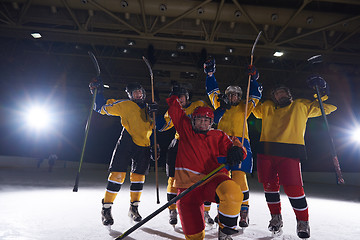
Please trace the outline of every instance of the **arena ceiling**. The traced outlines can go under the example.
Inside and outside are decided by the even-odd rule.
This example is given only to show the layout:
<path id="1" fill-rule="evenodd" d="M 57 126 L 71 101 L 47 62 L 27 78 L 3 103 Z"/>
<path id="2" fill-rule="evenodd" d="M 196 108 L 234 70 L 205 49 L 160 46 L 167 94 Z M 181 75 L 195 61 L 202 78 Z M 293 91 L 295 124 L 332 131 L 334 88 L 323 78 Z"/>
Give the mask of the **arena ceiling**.
<path id="1" fill-rule="evenodd" d="M 314 68 L 332 82 L 336 81 L 334 76 L 344 72 L 360 86 L 360 0 L 207 0 L 203 1 L 175 0 L 2 0 L 0 4 L 0 35 L 2 62 L 3 67 L 16 69 L 45 67 L 66 75 L 66 87 L 74 93 L 87 99 L 84 95 L 88 93 L 87 85 L 95 71 L 87 53 L 92 50 L 99 60 L 104 83 L 109 84 L 108 95 L 117 96 L 127 83 L 133 81 L 140 82 L 148 91 L 151 87 L 148 70 L 141 56 L 147 57 L 151 63 L 154 74 L 155 88 L 161 99 L 168 94 L 171 81 L 177 81 L 190 89 L 196 98 L 204 98 L 204 77 L 202 65 L 208 55 L 215 57 L 217 65 L 216 76 L 223 90 L 229 83 L 247 87 L 247 77 L 244 72 L 246 66 L 250 61 L 250 53 L 254 40 L 261 30 L 262 34 L 254 52 L 254 64 L 258 69 L 265 89 L 276 83 L 283 82 L 295 89 L 302 89 L 307 75 L 311 74 L 314 70 L 309 68 L 306 60 L 313 55 L 322 54 L 324 63 Z M 284 55 L 280 57 L 273 57 L 274 51 L 283 51 Z M 35 40 L 30 34 L 37 32 L 43 36 Z"/>

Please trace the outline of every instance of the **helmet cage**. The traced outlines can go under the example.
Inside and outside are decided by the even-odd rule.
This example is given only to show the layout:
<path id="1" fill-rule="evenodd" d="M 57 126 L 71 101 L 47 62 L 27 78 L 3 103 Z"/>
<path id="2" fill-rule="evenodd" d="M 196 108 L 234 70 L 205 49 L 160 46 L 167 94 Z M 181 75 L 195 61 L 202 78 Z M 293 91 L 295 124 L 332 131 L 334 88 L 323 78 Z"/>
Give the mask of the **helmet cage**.
<path id="1" fill-rule="evenodd" d="M 139 101 L 143 102 L 145 100 L 146 96 L 146 92 L 145 90 L 140 84 L 136 83 L 131 83 L 127 85 L 125 91 L 127 93 L 128 97 L 131 101 L 135 101 L 135 102 Z M 142 92 L 142 98 L 140 99 L 134 99 L 133 95 L 133 91 L 135 91 L 136 90 L 141 90 Z"/>
<path id="2" fill-rule="evenodd" d="M 227 95 L 229 100 L 230 100 L 230 99 L 229 95 L 233 93 L 237 94 L 238 98 L 238 101 L 234 103 L 231 103 L 231 105 L 237 105 L 241 100 L 243 92 L 242 91 L 241 87 L 237 86 L 228 86 L 225 91 L 225 95 Z"/>
<path id="3" fill-rule="evenodd" d="M 282 106 L 286 106 L 292 102 L 293 100 L 293 98 L 291 92 L 289 88 L 283 85 L 278 85 L 273 88 L 271 92 L 271 97 L 274 103 L 279 106 L 282 107 Z M 280 102 L 275 98 L 275 93 L 279 90 L 280 90 L 282 89 L 287 93 L 288 97 L 288 101 Z"/>
<path id="4" fill-rule="evenodd" d="M 211 120 L 209 126 L 209 127 L 208 131 L 213 123 L 214 119 L 214 113 L 212 109 L 208 107 L 202 107 L 200 106 L 195 109 L 191 116 L 192 124 L 194 130 L 197 131 L 197 129 L 195 127 L 195 119 L 197 118 L 201 118 L 201 117 L 205 118 L 209 118 Z"/>
<path id="5" fill-rule="evenodd" d="M 179 89 L 178 97 L 179 96 L 184 95 L 185 96 L 187 101 L 189 100 L 189 94 L 188 90 L 182 87 Z"/>

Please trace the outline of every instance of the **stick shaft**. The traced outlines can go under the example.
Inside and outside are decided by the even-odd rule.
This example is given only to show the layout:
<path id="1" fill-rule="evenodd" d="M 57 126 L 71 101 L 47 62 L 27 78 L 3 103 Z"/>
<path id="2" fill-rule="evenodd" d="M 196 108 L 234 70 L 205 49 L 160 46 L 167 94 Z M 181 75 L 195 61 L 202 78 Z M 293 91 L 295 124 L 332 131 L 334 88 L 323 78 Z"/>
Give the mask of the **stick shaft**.
<path id="1" fill-rule="evenodd" d="M 153 218 L 165 209 L 183 197 L 207 180 L 213 176 L 226 166 L 225 165 L 224 163 L 203 178 L 199 181 L 191 186 L 181 193 L 171 200 L 169 201 L 151 214 L 149 215 L 141 221 L 126 231 L 121 235 L 114 239 L 117 240 L 122 239 L 124 238 L 133 232 L 140 227 Z"/>
<path id="2" fill-rule="evenodd" d="M 157 145 L 156 126 L 156 115 L 154 111 L 153 113 L 153 126 L 154 144 L 155 170 L 156 189 L 157 200 L 157 204 L 161 203 L 160 202 L 159 193 L 158 172 L 158 164 L 157 157 L 158 159 Z M 153 71 L 152 70 L 150 64 L 147 59 L 143 56 L 143 59 L 146 64 L 150 72 L 151 84 L 152 102 L 155 102 L 154 85 Z"/>
<path id="3" fill-rule="evenodd" d="M 80 173 L 85 152 L 88 135 L 89 130 L 92 116 L 93 110 L 94 105 L 97 93 L 97 89 L 95 89 L 94 92 L 91 106 L 89 115 L 87 121 L 85 129 L 85 135 L 83 143 L 81 155 L 80 159 L 79 166 L 75 182 L 73 190 L 73 192 L 77 192 L 78 190 L 79 181 Z"/>
<path id="4" fill-rule="evenodd" d="M 334 166 L 337 180 L 337 184 L 344 184 L 345 182 L 343 178 L 337 154 L 333 140 L 331 136 L 328 122 L 325 111 L 323 105 L 319 89 L 319 88 L 316 84 L 316 89 L 317 97 L 322 115 L 324 120 L 328 135 L 328 138 L 330 142 L 331 153 Z"/>
<path id="5" fill-rule="evenodd" d="M 247 117 L 247 111 L 248 107 L 249 95 L 250 87 L 251 75 L 249 75 L 247 87 L 246 98 L 245 106 L 244 117 L 243 125 L 242 140 L 242 145 L 244 144 L 245 132 L 246 123 Z M 253 63 L 253 59 L 255 47 L 262 33 L 262 31 L 260 31 L 257 36 L 257 37 L 254 42 L 251 52 L 250 61 L 250 65 L 254 64 Z"/>

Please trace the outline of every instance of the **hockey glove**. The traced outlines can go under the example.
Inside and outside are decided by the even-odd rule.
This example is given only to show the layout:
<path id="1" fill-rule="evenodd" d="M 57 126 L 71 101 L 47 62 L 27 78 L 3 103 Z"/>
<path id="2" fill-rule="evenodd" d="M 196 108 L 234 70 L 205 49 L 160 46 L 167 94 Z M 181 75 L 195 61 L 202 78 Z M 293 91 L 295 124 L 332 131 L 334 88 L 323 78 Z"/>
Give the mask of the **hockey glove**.
<path id="1" fill-rule="evenodd" d="M 155 155 L 154 146 L 153 146 L 151 147 L 150 148 L 150 157 L 152 161 L 155 161 Z M 157 144 L 157 161 L 160 157 L 160 146 L 161 145 Z"/>
<path id="2" fill-rule="evenodd" d="M 181 88 L 179 83 L 177 81 L 173 81 L 171 82 L 172 84 L 172 88 L 170 93 L 169 96 L 170 97 L 174 95 L 179 97 L 180 88 Z"/>
<path id="3" fill-rule="evenodd" d="M 255 81 L 258 80 L 259 76 L 259 72 L 257 70 L 254 65 L 248 65 L 247 68 L 247 74 L 251 76 L 251 80 Z"/>
<path id="4" fill-rule="evenodd" d="M 244 148 L 242 147 L 237 146 L 233 145 L 228 151 L 227 156 L 226 163 L 228 166 L 232 166 L 239 165 L 246 157 L 246 152 Z"/>
<path id="5" fill-rule="evenodd" d="M 320 76 L 316 75 L 312 76 L 311 76 L 306 80 L 307 86 L 311 88 L 316 89 L 316 86 L 318 86 L 321 96 L 328 95 L 329 95 L 330 91 L 329 92 L 329 87 L 325 80 Z"/>
<path id="6" fill-rule="evenodd" d="M 231 104 L 229 102 L 227 95 L 223 94 L 219 94 L 218 97 L 217 101 L 220 103 L 220 108 L 224 110 L 230 109 L 231 108 Z"/>
<path id="7" fill-rule="evenodd" d="M 101 80 L 100 77 L 95 77 L 97 78 L 93 78 L 91 82 L 90 81 L 89 86 L 91 94 L 93 94 L 96 88 L 97 90 L 98 88 L 98 91 L 102 90 L 102 87 L 103 85 Z"/>
<path id="8" fill-rule="evenodd" d="M 159 109 L 159 105 L 155 102 L 151 103 L 147 103 L 147 108 L 149 116 L 152 117 L 152 116 L 154 112 L 157 113 Z"/>
<path id="9" fill-rule="evenodd" d="M 216 71 L 216 66 L 215 59 L 213 58 L 209 58 L 205 61 L 204 66 L 204 74 L 205 72 L 208 76 L 212 76 Z"/>

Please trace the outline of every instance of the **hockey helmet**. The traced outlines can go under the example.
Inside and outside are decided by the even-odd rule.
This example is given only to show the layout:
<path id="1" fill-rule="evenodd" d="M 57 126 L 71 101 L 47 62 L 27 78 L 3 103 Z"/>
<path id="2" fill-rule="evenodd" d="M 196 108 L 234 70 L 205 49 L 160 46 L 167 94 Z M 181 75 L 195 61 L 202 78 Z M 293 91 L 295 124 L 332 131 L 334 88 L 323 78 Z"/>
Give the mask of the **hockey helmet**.
<path id="1" fill-rule="evenodd" d="M 282 84 L 278 84 L 280 85 L 275 85 L 275 86 L 271 91 L 271 97 L 275 104 L 280 107 L 284 107 L 290 104 L 293 100 L 293 98 L 291 92 L 289 88 Z M 279 90 L 283 90 L 287 93 L 287 97 L 284 97 L 278 100 L 275 97 L 275 93 Z"/>
<path id="2" fill-rule="evenodd" d="M 126 92 L 128 96 L 131 101 L 144 101 L 146 97 L 146 93 L 144 88 L 138 83 L 134 82 L 136 83 L 129 83 L 126 87 L 125 92 Z M 142 98 L 140 99 L 134 99 L 132 92 L 136 90 L 141 90 L 142 92 Z"/>
<path id="3" fill-rule="evenodd" d="M 184 95 L 185 96 L 187 101 L 189 100 L 189 93 L 187 89 L 182 87 L 180 87 L 178 94 L 178 96 Z"/>
<path id="4" fill-rule="evenodd" d="M 237 86 L 228 86 L 225 91 L 225 96 L 226 94 L 229 98 L 229 94 L 234 93 L 238 95 L 238 99 L 237 101 L 232 103 L 233 102 L 229 102 L 232 104 L 230 105 L 236 105 L 240 102 L 242 95 L 243 92 L 242 91 L 241 87 Z M 229 99 L 230 101 L 230 98 Z"/>
<path id="5" fill-rule="evenodd" d="M 202 106 L 198 106 L 193 112 L 191 116 L 192 120 L 192 124 L 193 128 L 196 132 L 207 132 L 210 128 L 213 123 L 214 115 L 214 113 L 212 109 L 208 107 Z M 204 131 L 200 131 L 199 129 L 196 129 L 195 124 L 195 120 L 196 118 L 200 118 L 202 117 L 209 118 L 210 120 L 209 128 L 208 129 Z"/>

